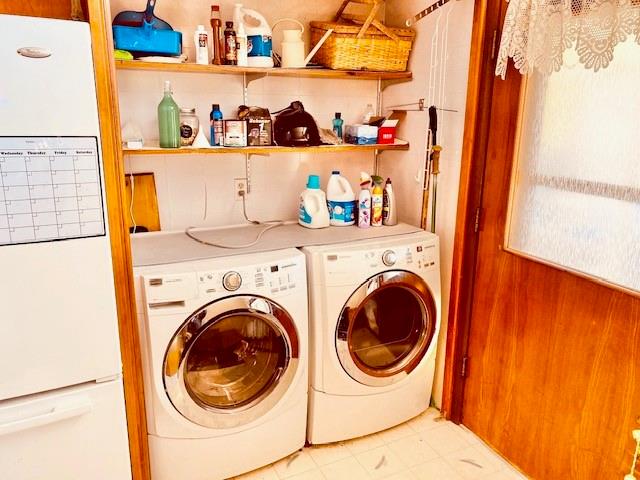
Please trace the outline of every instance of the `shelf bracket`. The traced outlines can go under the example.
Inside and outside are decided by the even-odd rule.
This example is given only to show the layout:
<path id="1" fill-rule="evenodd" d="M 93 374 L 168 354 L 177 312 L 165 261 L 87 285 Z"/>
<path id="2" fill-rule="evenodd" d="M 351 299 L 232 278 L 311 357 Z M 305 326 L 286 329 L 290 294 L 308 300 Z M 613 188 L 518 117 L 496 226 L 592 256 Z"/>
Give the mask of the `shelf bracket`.
<path id="1" fill-rule="evenodd" d="M 248 99 L 249 94 L 248 89 L 251 82 L 258 80 L 267 76 L 267 73 L 251 73 L 243 72 L 243 101 L 244 105 L 249 105 L 249 97 Z"/>

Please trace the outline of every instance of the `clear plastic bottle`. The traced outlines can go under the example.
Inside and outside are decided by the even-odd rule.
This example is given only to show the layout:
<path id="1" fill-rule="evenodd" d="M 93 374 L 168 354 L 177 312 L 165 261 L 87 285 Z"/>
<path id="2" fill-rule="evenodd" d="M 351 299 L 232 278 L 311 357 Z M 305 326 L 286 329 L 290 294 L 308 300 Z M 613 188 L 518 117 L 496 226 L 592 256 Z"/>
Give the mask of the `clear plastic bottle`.
<path id="1" fill-rule="evenodd" d="M 363 123 L 364 125 L 368 125 L 371 120 L 372 117 L 375 116 L 375 112 L 372 104 L 367 104 L 367 105 L 363 118 Z"/>
<path id="2" fill-rule="evenodd" d="M 164 96 L 158 107 L 159 143 L 161 148 L 179 148 L 181 143 L 180 136 L 180 111 L 178 106 L 172 97 L 171 81 L 165 81 L 164 86 Z"/>

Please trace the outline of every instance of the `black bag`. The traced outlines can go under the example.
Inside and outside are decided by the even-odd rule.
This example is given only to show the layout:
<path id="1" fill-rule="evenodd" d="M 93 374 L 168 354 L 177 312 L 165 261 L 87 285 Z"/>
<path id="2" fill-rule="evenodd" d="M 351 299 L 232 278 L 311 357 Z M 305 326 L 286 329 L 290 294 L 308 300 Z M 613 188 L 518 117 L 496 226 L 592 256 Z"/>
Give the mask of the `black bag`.
<path id="1" fill-rule="evenodd" d="M 282 146 L 317 146 L 321 144 L 319 130 L 313 117 L 303 109 L 305 108 L 300 101 L 294 101 L 286 108 L 277 113 L 274 125 L 274 139 L 277 145 Z"/>

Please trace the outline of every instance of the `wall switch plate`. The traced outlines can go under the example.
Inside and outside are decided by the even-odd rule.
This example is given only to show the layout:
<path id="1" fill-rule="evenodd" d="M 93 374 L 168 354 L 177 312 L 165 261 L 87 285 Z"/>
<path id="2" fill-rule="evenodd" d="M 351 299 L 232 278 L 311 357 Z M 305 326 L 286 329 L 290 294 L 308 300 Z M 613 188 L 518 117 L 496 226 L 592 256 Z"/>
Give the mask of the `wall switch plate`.
<path id="1" fill-rule="evenodd" d="M 243 197 L 247 194 L 247 178 L 234 178 L 234 197 L 236 201 L 241 201 Z"/>

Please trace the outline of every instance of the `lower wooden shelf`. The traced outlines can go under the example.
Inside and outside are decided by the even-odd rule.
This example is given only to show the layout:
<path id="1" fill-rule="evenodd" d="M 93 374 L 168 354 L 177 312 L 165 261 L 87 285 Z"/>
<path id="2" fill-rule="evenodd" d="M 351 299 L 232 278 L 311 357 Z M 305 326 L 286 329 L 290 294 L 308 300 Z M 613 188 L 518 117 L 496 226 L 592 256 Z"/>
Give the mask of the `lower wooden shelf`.
<path id="1" fill-rule="evenodd" d="M 312 147 L 290 147 L 278 146 L 256 147 L 214 147 L 202 148 L 184 147 L 176 149 L 166 148 L 161 148 L 157 145 L 144 147 L 141 149 L 123 149 L 124 155 L 170 155 L 235 154 L 258 154 L 267 155 L 273 153 L 328 153 L 345 152 L 364 151 L 409 150 L 410 146 L 408 142 L 402 140 L 396 139 L 393 144 L 382 144 L 360 145 L 347 144 L 337 145 L 324 145 Z"/>

